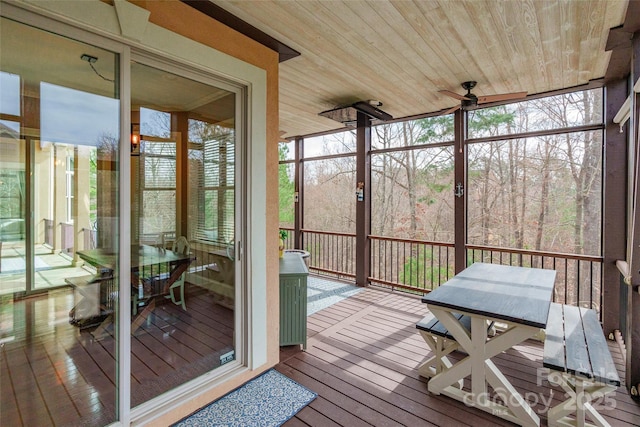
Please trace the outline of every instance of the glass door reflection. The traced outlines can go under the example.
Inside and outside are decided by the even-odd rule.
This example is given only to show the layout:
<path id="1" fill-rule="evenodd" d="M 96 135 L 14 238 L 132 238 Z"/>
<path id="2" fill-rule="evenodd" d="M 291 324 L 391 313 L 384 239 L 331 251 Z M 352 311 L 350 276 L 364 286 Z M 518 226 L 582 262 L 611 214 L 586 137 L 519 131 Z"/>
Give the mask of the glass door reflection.
<path id="1" fill-rule="evenodd" d="M 235 262 L 235 160 L 236 92 L 136 62 L 131 64 L 132 132 L 135 137 L 132 147 L 132 234 L 131 239 L 132 265 L 136 259 L 138 267 L 132 266 L 132 323 L 131 362 L 132 406 L 136 406 L 218 367 L 235 360 L 236 267 Z"/>
<path id="2" fill-rule="evenodd" d="M 120 103 L 117 77 L 118 55 L 94 46 L 37 29 L 0 17 L 1 82 L 0 163 L 0 356 L 4 369 L 0 378 L 0 425 L 107 425 L 117 420 L 117 342 L 113 333 L 101 341 L 92 340 L 91 331 L 95 324 L 90 321 L 103 315 L 103 302 L 117 294 L 117 282 L 110 295 L 102 295 L 93 280 L 98 272 L 78 257 L 78 252 L 105 243 L 116 253 L 119 249 L 112 237 L 117 229 L 119 128 Z M 93 67 L 81 57 L 89 53 L 95 60 Z M 98 298 L 91 298 L 97 288 Z"/>

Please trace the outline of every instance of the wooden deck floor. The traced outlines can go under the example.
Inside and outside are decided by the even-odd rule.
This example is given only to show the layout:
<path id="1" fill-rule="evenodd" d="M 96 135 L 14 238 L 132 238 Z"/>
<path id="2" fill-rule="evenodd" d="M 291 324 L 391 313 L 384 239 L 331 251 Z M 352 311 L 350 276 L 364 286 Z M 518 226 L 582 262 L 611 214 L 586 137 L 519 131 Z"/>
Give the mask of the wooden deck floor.
<path id="1" fill-rule="evenodd" d="M 418 375 L 416 368 L 427 358 L 429 350 L 415 328 L 415 323 L 428 312 L 418 297 L 370 288 L 308 317 L 308 349 L 304 352 L 297 347 L 283 347 L 277 369 L 317 393 L 319 397 L 287 422 L 286 426 L 400 426 L 486 426 L 511 424 L 446 397 L 428 394 L 426 380 Z M 104 425 L 113 418 L 115 369 L 113 343 L 108 339 L 93 341 L 87 334 L 69 325 L 65 318 L 72 301 L 68 293 L 62 293 L 46 302 L 46 311 L 37 297 L 14 302 L 12 319 L 16 340 L 2 344 L 0 362 L 0 426 Z M 185 381 L 185 374 L 192 378 L 212 368 L 210 357 L 231 343 L 232 312 L 213 303 L 207 293 L 189 295 L 187 315 L 171 304 L 162 305 L 157 314 L 141 330 L 132 343 L 132 387 L 141 402 Z M 548 383 L 537 384 L 537 371 L 542 365 L 542 343 L 530 341 L 494 358 L 495 363 L 541 416 L 542 425 L 546 425 L 546 402 L 558 403 L 563 393 L 557 388 L 550 389 Z M 602 413 L 614 427 L 640 426 L 640 405 L 630 398 L 622 386 Z M 616 345 L 610 344 L 621 378 L 624 378 L 622 357 Z M 64 320 L 51 323 L 52 318 Z"/>
<path id="2" fill-rule="evenodd" d="M 417 368 L 426 358 L 429 353 L 428 347 L 415 328 L 415 323 L 428 312 L 418 297 L 370 288 L 358 294 L 316 313 L 308 318 L 308 347 L 304 352 L 293 346 L 281 349 L 281 360 L 276 369 L 317 393 L 318 397 L 284 425 L 287 426 L 444 426 L 500 426 L 513 424 L 444 396 L 433 395 L 428 392 L 426 379 L 419 376 Z M 542 425 L 547 425 L 546 412 L 549 402 L 554 406 L 564 394 L 561 389 L 550 386 L 546 379 L 538 385 L 538 369 L 542 367 L 542 343 L 531 340 L 494 358 L 495 363 L 540 416 Z M 640 404 L 632 400 L 623 386 L 612 395 L 614 400 L 603 402 L 605 407 L 600 406 L 600 413 L 615 427 L 640 426 Z M 610 342 L 610 348 L 619 371 L 620 377 L 624 378 L 623 358 L 616 344 Z"/>

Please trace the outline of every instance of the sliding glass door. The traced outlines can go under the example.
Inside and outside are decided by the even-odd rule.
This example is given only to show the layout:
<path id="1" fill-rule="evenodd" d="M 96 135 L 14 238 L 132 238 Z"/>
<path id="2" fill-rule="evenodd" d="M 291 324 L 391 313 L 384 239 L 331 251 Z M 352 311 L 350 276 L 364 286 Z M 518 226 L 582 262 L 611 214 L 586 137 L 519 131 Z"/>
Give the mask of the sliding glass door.
<path id="1" fill-rule="evenodd" d="M 235 261 L 236 222 L 235 191 L 236 113 L 238 89 L 220 82 L 211 82 L 155 62 L 139 60 L 131 63 L 131 118 L 133 139 L 131 148 L 132 218 L 132 261 L 139 252 L 141 265 L 137 273 L 140 289 L 132 315 L 131 348 L 131 393 L 132 407 L 138 405 L 235 359 L 236 266 Z M 188 255 L 183 271 L 177 279 L 170 274 L 181 267 L 178 263 L 163 263 L 167 255 Z M 157 262 L 147 262 L 148 254 L 157 254 Z"/>
<path id="2" fill-rule="evenodd" d="M 146 413 L 171 401 L 167 393 L 190 382 L 201 385 L 213 377 L 203 375 L 215 370 L 222 374 L 247 365 L 247 314 L 240 241 L 244 239 L 246 213 L 242 201 L 242 127 L 247 95 L 244 86 L 60 25 L 61 32 L 78 36 L 69 38 L 1 17 L 0 38 L 0 300 L 0 425 L 102 425 L 144 417 Z M 111 47 L 113 51 L 77 40 L 86 38 Z M 124 210 L 129 211 L 126 220 L 119 215 Z M 131 140 L 121 137 L 130 132 Z"/>
<path id="3" fill-rule="evenodd" d="M 118 74 L 119 54 L 2 18 L 0 32 L 1 132 L 0 149 L 0 339 L 2 370 L 0 377 L 0 425 L 104 425 L 117 420 L 117 343 L 114 333 L 98 341 L 91 333 L 103 320 L 117 311 L 117 299 L 101 290 L 101 280 L 117 296 L 117 264 L 107 278 L 78 255 L 101 244 L 108 245 L 112 253 L 117 254 L 118 211 L 120 106 Z"/>

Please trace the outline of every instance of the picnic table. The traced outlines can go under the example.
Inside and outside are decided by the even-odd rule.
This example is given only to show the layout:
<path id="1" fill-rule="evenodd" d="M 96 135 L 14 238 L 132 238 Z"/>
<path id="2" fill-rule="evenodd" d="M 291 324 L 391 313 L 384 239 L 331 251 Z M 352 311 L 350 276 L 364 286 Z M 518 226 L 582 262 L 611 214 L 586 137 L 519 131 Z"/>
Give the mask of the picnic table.
<path id="1" fill-rule="evenodd" d="M 435 290 L 421 298 L 448 334 L 469 355 L 446 369 L 441 369 L 428 381 L 428 390 L 433 393 L 445 395 L 520 425 L 539 426 L 541 420 L 491 359 L 502 352 L 532 337 L 542 329 L 546 327 L 556 274 L 553 270 L 509 266 L 481 263 L 475 263 Z M 508 325 L 505 331 L 492 337 L 488 333 L 490 322 L 498 322 Z M 459 385 L 466 376 L 470 378 L 471 392 L 463 390 Z M 504 404 L 496 401 L 488 393 L 488 386 L 492 387 L 493 391 Z M 470 328 L 460 320 L 470 319 Z"/>

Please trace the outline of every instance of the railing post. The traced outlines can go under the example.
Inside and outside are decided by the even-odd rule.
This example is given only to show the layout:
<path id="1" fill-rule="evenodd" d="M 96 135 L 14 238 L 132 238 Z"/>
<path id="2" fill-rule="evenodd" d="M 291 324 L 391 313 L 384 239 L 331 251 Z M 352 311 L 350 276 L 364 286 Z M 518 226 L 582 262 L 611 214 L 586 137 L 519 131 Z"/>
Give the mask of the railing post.
<path id="1" fill-rule="evenodd" d="M 371 232 L 371 165 L 370 161 L 371 141 L 371 119 L 362 112 L 358 112 L 357 117 L 357 138 L 356 167 L 356 188 L 354 189 L 356 202 L 356 283 L 359 287 L 368 285 L 368 279 L 370 276 L 370 245 L 369 236 Z"/>
<path id="2" fill-rule="evenodd" d="M 628 241 L 628 251 L 629 273 L 631 277 L 632 291 L 627 301 L 627 335 L 625 342 L 627 352 L 626 363 L 626 383 L 629 388 L 636 387 L 635 399 L 640 399 L 639 393 L 640 383 L 640 315 L 640 270 L 640 239 L 640 148 L 638 148 L 640 119 L 640 94 L 630 89 L 631 111 L 631 118 L 627 124 L 630 137 L 629 146 L 635 146 L 634 173 L 629 184 L 631 191 L 630 203 L 633 207 L 630 219 L 631 223 Z M 637 90 L 637 83 L 640 79 L 640 30 L 636 30 L 633 35 L 630 71 L 630 84 Z M 628 11 L 626 22 L 630 20 L 632 12 Z M 636 6 L 632 9 L 637 11 L 638 7 Z"/>
<path id="3" fill-rule="evenodd" d="M 304 185 L 303 181 L 304 177 L 304 164 L 301 160 L 304 154 L 304 138 L 296 138 L 294 148 L 295 158 L 294 169 L 295 173 L 294 180 L 294 190 L 295 194 L 294 199 L 294 229 L 293 233 L 294 249 L 304 249 L 304 243 L 302 239 L 301 229 L 303 229 L 303 217 Z"/>
<path id="4" fill-rule="evenodd" d="M 620 126 L 612 122 L 613 118 L 628 95 L 627 80 L 622 79 L 608 82 L 606 86 L 606 109 L 607 114 L 605 136 L 607 142 L 604 147 L 604 176 L 602 194 L 606 208 L 602 210 L 603 236 L 603 249 L 604 259 L 602 277 L 603 308 L 602 313 L 603 328 L 606 335 L 619 327 L 618 323 L 620 310 L 626 312 L 626 307 L 620 304 L 620 292 L 617 279 L 619 274 L 616 264 L 616 260 L 626 260 L 626 223 L 625 218 L 627 210 L 626 202 L 627 194 L 624 190 L 626 186 L 627 174 L 627 133 L 620 133 Z"/>
<path id="5" fill-rule="evenodd" d="M 454 113 L 454 129 L 455 133 L 454 150 L 454 192 L 456 190 L 454 204 L 454 230 L 455 273 L 457 274 L 466 268 L 466 200 L 467 196 L 466 181 L 466 166 L 465 161 L 466 157 L 465 136 L 465 120 L 463 111 L 460 109 Z"/>

